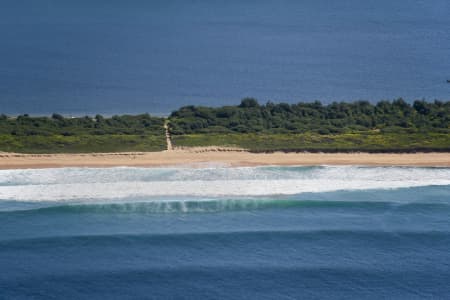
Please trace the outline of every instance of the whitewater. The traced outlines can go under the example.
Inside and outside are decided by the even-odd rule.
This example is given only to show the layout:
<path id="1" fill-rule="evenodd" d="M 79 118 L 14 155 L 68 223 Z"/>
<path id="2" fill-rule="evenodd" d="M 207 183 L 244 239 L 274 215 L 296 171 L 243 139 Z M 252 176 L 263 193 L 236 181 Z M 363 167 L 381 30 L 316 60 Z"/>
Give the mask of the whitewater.
<path id="1" fill-rule="evenodd" d="M 246 167 L 234 168 L 217 166 L 209 168 L 130 168 L 124 167 L 99 169 L 79 168 L 13 170 L 0 170 L 0 199 L 18 201 L 65 201 L 72 200 L 94 201 L 120 200 L 129 201 L 191 197 L 205 198 L 224 197 L 257 197 L 311 193 L 376 189 L 392 189 L 440 185 L 450 185 L 450 168 L 378 167 L 332 166 L 308 167 Z"/>

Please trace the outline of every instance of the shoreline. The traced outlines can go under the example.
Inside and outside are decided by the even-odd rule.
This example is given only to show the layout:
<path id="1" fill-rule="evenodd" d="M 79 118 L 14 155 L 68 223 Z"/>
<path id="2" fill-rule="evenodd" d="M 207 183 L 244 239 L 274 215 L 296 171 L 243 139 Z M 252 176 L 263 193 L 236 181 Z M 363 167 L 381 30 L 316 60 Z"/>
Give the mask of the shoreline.
<path id="1" fill-rule="evenodd" d="M 76 167 L 102 168 L 107 167 L 171 167 L 175 166 L 198 167 L 207 167 L 218 165 L 234 167 L 245 166 L 267 166 L 271 165 L 290 166 L 337 165 L 380 166 L 405 166 L 428 167 L 450 167 L 450 153 L 435 152 L 425 153 L 366 153 L 362 152 L 348 153 L 313 153 L 309 152 L 293 153 L 276 152 L 270 153 L 251 153 L 242 149 L 232 148 L 198 147 L 200 148 L 181 149 L 157 152 L 133 152 L 99 153 L 61 154 L 27 154 L 0 152 L 0 169 L 30 169 Z"/>

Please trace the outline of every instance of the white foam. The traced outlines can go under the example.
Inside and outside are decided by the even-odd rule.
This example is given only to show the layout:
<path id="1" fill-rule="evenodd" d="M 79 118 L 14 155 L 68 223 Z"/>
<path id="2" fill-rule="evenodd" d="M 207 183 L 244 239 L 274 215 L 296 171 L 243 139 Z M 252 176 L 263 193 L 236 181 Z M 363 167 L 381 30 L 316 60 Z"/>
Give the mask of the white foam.
<path id="1" fill-rule="evenodd" d="M 407 168 L 385 167 L 323 167 L 303 168 L 283 167 L 229 168 L 220 167 L 199 169 L 191 168 L 161 168 L 157 169 L 139 168 L 121 168 L 99 169 L 76 168 L 31 170 L 8 170 L 0 171 L 0 199 L 5 200 L 28 201 L 94 200 L 182 196 L 189 197 L 255 196 L 288 195 L 310 192 L 326 192 L 342 190 L 387 189 L 439 185 L 450 185 L 450 168 Z"/>

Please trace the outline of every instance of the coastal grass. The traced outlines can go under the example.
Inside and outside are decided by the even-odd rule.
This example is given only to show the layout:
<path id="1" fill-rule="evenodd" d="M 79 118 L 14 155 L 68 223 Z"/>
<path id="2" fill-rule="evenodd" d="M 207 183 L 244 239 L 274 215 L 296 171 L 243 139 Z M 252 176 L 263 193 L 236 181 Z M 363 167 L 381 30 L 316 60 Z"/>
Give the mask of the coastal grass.
<path id="1" fill-rule="evenodd" d="M 431 132 L 423 133 L 391 133 L 369 132 L 365 131 L 363 132 L 358 132 L 338 134 L 328 134 L 324 135 L 315 133 L 287 134 L 232 133 L 222 134 L 198 134 L 176 135 L 172 136 L 172 141 L 175 147 L 195 147 L 212 146 L 235 147 L 243 148 L 252 152 L 270 152 L 274 151 L 297 152 L 301 151 L 320 152 L 392 152 L 408 152 L 431 151 L 450 151 L 450 134 L 446 133 L 435 133 Z"/>
<path id="2" fill-rule="evenodd" d="M 0 136 L 0 151 L 8 152 L 41 154 L 42 153 L 88 153 L 111 152 L 118 152 L 141 151 L 146 152 L 161 151 L 166 149 L 166 141 L 164 135 L 115 135 L 111 134 L 105 135 L 81 135 L 71 136 L 55 135 L 45 136 L 41 135 L 29 136 L 22 136 L 6 135 L 4 134 Z"/>

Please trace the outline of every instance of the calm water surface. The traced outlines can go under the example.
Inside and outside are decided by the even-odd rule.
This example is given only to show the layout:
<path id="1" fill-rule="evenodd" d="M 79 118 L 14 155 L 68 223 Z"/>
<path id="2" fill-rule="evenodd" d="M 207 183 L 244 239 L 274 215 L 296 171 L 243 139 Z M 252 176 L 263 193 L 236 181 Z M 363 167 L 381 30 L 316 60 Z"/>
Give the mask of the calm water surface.
<path id="1" fill-rule="evenodd" d="M 236 1 L 214 0 L 210 1 L 176 0 L 163 1 L 85 0 L 78 1 L 60 0 L 0 0 L 0 112 L 12 114 L 22 113 L 43 114 L 58 112 L 71 115 L 103 113 L 107 114 L 147 112 L 163 115 L 185 104 L 217 105 L 238 103 L 243 96 L 255 96 L 263 103 L 269 100 L 290 102 L 307 101 L 318 99 L 323 101 L 364 99 L 373 101 L 403 97 L 409 100 L 424 98 L 450 100 L 450 84 L 445 83 L 450 77 L 450 2 L 446 0 L 361 1 L 357 0 L 333 1 L 326 0 Z"/>

